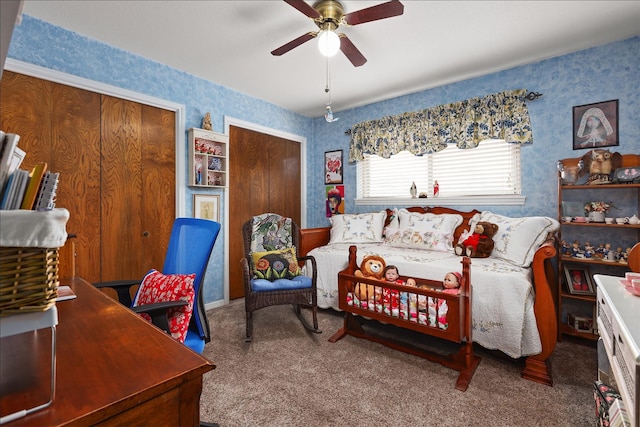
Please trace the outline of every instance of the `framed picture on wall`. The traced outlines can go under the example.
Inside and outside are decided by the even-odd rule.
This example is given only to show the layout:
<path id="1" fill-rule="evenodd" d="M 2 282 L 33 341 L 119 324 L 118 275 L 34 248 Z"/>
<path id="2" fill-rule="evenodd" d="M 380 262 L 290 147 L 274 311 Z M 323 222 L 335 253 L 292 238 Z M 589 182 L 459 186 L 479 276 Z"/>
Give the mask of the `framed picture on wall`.
<path id="1" fill-rule="evenodd" d="M 570 265 L 563 265 L 567 288 L 570 294 L 581 295 L 595 295 L 595 289 L 591 280 L 591 276 L 588 268 L 584 266 Z"/>
<path id="2" fill-rule="evenodd" d="M 611 100 L 597 103 L 578 106 L 573 107 L 573 150 L 614 146 L 619 146 L 618 131 L 618 100 Z"/>
<path id="3" fill-rule="evenodd" d="M 336 150 L 332 151 L 325 152 L 325 165 L 324 169 L 325 175 L 325 185 L 334 184 L 343 184 L 343 150 Z"/>
<path id="4" fill-rule="evenodd" d="M 193 214 L 195 218 L 207 219 L 219 222 L 219 217 L 220 195 L 213 195 L 193 194 Z"/>
<path id="5" fill-rule="evenodd" d="M 344 205 L 343 201 L 344 197 L 344 185 L 339 185 L 331 186 L 325 186 L 326 194 L 326 217 L 329 218 L 333 216 L 333 215 L 344 214 Z"/>

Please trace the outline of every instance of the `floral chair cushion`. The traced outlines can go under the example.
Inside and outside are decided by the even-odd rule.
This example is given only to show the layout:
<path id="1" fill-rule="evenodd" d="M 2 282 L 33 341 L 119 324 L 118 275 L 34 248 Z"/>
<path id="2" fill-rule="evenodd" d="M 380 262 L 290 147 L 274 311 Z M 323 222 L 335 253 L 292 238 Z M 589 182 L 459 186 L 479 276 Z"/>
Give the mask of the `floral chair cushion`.
<path id="1" fill-rule="evenodd" d="M 301 269 L 298 264 L 295 248 L 291 247 L 286 249 L 262 252 L 253 252 L 252 257 L 254 276 L 255 279 L 265 279 L 271 281 L 279 279 L 291 279 L 301 274 Z"/>

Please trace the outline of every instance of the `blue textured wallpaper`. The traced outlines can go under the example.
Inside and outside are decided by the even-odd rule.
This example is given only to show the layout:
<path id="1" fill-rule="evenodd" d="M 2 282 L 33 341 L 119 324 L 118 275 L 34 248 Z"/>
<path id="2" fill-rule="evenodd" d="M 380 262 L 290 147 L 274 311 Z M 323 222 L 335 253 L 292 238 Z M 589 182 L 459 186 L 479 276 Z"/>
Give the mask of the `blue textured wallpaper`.
<path id="1" fill-rule="evenodd" d="M 308 173 L 308 223 L 311 228 L 330 224 L 325 216 L 323 168 L 324 151 L 343 149 L 346 163 L 350 138 L 344 132 L 354 124 L 373 119 L 509 90 L 522 88 L 542 93 L 543 97 L 527 103 L 532 121 L 534 145 L 522 147 L 522 189 L 527 202 L 522 206 L 482 206 L 476 208 L 512 216 L 541 215 L 556 217 L 557 213 L 557 181 L 556 160 L 564 158 L 582 156 L 588 149 L 574 151 L 572 145 L 572 107 L 615 99 L 619 99 L 619 145 L 610 149 L 622 153 L 640 153 L 640 36 L 630 39 L 456 83 L 338 113 L 339 122 L 328 123 L 322 118 L 314 119 L 314 142 L 309 148 L 310 169 Z M 389 206 L 355 206 L 356 188 L 356 164 L 344 164 L 345 213 L 375 211 Z M 468 210 L 469 206 L 453 206 L 462 210 Z"/>
<path id="2" fill-rule="evenodd" d="M 18 60 L 185 105 L 186 109 L 186 128 L 198 127 L 205 112 L 211 112 L 214 130 L 222 132 L 224 115 L 307 138 L 307 227 L 328 226 L 325 216 L 324 179 L 324 152 L 341 149 L 348 153 L 349 137 L 343 132 L 355 123 L 511 89 L 523 88 L 545 94 L 542 98 L 528 103 L 533 127 L 534 144 L 523 148 L 523 193 L 526 197 L 525 206 L 481 206 L 477 208 L 513 216 L 532 215 L 556 216 L 557 188 L 555 163 L 558 159 L 581 156 L 586 150 L 572 150 L 572 107 L 619 98 L 619 124 L 620 146 L 611 149 L 624 153 L 640 152 L 640 78 L 640 36 L 630 39 L 444 86 L 337 113 L 341 120 L 329 124 L 322 118 L 311 119 L 164 65 L 98 42 L 25 15 L 21 24 L 15 28 L 8 56 Z M 205 302 L 223 300 L 223 247 L 221 234 L 215 247 L 205 286 Z M 355 206 L 353 201 L 356 191 L 356 165 L 345 164 L 344 179 L 346 195 L 345 212 L 363 212 L 383 208 L 374 206 Z M 192 192 L 186 187 L 186 205 L 190 211 Z"/>
<path id="3" fill-rule="evenodd" d="M 15 28 L 10 47 L 8 57 L 21 61 L 177 103 L 185 105 L 185 128 L 200 127 L 202 118 L 206 112 L 211 112 L 214 131 L 224 132 L 224 115 L 259 125 L 302 136 L 311 141 L 312 119 L 295 113 L 167 66 L 104 44 L 34 18 L 24 15 L 21 24 Z M 224 226 L 218 237 L 205 279 L 204 294 L 205 303 L 224 300 Z M 192 192 L 185 181 L 187 217 L 192 215 Z M 210 194 L 220 194 L 220 191 L 210 190 Z"/>

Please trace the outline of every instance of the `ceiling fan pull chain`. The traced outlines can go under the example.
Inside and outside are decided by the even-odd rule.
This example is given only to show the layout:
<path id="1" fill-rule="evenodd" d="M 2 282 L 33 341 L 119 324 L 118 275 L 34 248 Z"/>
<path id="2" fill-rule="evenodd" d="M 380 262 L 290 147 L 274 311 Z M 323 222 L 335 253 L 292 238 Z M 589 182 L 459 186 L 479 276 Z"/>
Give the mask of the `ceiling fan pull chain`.
<path id="1" fill-rule="evenodd" d="M 330 86 L 330 73 L 329 62 L 330 58 L 326 56 L 326 83 L 325 92 L 328 93 L 328 102 L 326 106 L 325 120 L 330 123 L 338 120 L 339 118 L 333 116 L 333 113 L 331 109 L 332 98 Z"/>

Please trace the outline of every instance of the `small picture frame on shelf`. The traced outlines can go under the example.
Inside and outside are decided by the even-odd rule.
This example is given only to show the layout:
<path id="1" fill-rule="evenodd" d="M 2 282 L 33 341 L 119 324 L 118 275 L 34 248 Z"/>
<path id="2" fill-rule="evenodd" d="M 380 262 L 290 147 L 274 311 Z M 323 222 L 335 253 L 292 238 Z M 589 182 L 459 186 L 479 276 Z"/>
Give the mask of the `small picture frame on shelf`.
<path id="1" fill-rule="evenodd" d="M 573 107 L 573 150 L 582 149 L 607 147 L 619 145 L 618 136 L 618 100 L 611 100 L 601 102 Z"/>
<path id="2" fill-rule="evenodd" d="M 572 313 L 568 313 L 568 325 L 576 331 L 586 333 L 594 333 L 593 325 L 594 325 L 593 319 L 585 316 L 576 315 Z"/>
<path id="3" fill-rule="evenodd" d="M 595 295 L 595 290 L 588 267 L 573 265 L 563 265 L 563 267 L 567 288 L 570 294 L 575 295 Z"/>
<path id="4" fill-rule="evenodd" d="M 194 218 L 198 218 L 212 220 L 218 222 L 219 220 L 219 216 L 220 196 L 218 195 L 193 194 L 193 212 Z"/>

